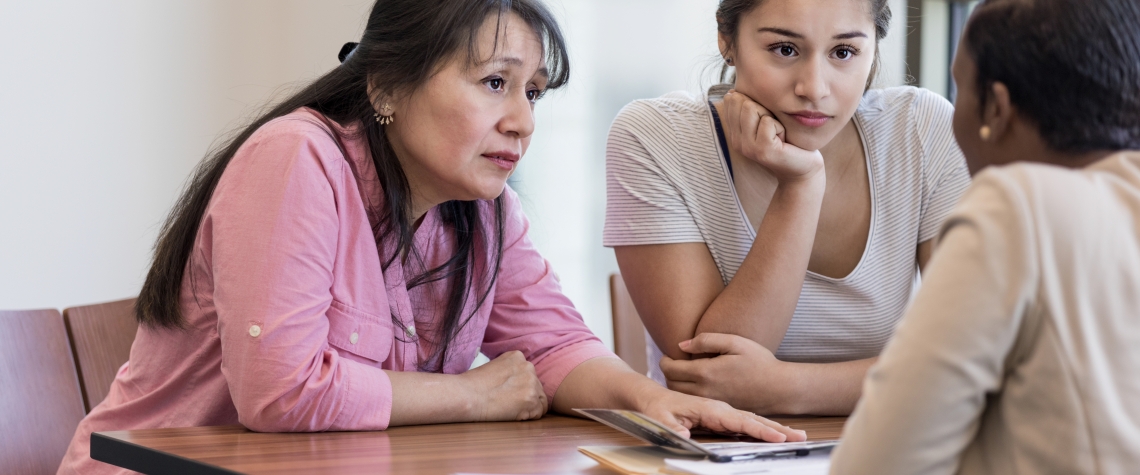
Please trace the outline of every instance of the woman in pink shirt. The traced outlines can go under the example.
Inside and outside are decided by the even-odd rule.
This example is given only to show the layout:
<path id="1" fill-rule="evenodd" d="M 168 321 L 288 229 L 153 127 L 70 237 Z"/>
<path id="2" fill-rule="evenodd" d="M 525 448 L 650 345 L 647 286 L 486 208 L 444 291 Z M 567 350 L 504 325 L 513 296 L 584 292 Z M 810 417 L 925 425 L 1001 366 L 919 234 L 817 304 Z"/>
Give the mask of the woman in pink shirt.
<path id="1" fill-rule="evenodd" d="M 535 0 L 459 1 L 379 0 L 373 8 L 361 43 L 334 69 L 251 124 L 230 143 L 203 162 L 165 224 L 136 308 L 141 325 L 128 363 L 121 368 L 107 398 L 81 422 L 59 472 L 64 473 L 115 473 L 122 470 L 88 457 L 91 431 L 238 424 L 260 431 L 380 430 L 393 426 L 449 422 L 535 419 L 550 409 L 564 414 L 579 406 L 638 409 L 684 432 L 695 426 L 746 433 L 771 441 L 804 440 L 804 434 L 716 401 L 671 392 L 628 368 L 591 334 L 527 236 L 528 225 L 515 194 L 504 184 L 528 146 L 534 128 L 533 105 L 546 89 L 564 85 L 570 72 L 561 34 L 548 11 Z M 495 359 L 468 372 L 479 351 Z"/>

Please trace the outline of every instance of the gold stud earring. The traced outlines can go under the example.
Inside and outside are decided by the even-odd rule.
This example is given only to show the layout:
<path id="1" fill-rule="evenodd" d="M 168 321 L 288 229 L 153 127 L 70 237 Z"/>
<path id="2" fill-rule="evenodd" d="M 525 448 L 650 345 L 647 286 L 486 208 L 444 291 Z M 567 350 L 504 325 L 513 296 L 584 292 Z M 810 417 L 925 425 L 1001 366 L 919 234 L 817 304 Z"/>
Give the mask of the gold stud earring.
<path id="1" fill-rule="evenodd" d="M 982 141 L 987 141 L 990 139 L 992 132 L 990 126 L 981 126 L 979 130 L 979 135 Z"/>
<path id="2" fill-rule="evenodd" d="M 391 107 L 388 103 L 384 103 L 381 107 L 379 112 L 374 113 L 375 120 L 382 125 L 387 125 L 393 123 L 393 111 Z"/>

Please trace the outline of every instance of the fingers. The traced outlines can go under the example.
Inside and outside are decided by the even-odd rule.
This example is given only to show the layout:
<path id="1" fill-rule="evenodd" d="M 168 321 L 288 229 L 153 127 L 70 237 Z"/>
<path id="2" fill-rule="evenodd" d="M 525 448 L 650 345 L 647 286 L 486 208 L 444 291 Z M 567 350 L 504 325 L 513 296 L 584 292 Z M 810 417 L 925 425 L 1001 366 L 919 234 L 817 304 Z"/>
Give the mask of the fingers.
<path id="1" fill-rule="evenodd" d="M 495 395 L 493 399 L 498 408 L 490 411 L 486 420 L 530 420 L 542 417 L 549 408 L 548 399 L 534 367 L 520 351 L 509 351 L 500 355 L 488 363 L 471 371 L 485 371 L 492 380 L 487 391 Z"/>
<path id="2" fill-rule="evenodd" d="M 782 146 L 784 142 L 784 137 L 785 129 L 783 125 L 772 116 L 768 115 L 762 117 L 758 126 L 758 137 L 768 141 L 771 146 L 776 147 Z"/>
<path id="3" fill-rule="evenodd" d="M 786 128 L 770 111 L 755 101 L 738 92 L 731 91 L 725 97 L 721 107 L 722 125 L 731 153 L 740 155 L 767 168 L 781 181 L 817 176 L 817 171 L 822 170 L 822 156 L 817 153 L 806 151 L 787 141 Z"/>
<path id="4" fill-rule="evenodd" d="M 532 363 L 526 361 L 527 376 L 531 383 L 531 391 L 533 402 L 528 419 L 536 419 L 542 417 L 546 412 L 549 407 L 549 402 L 541 382 L 537 376 L 537 373 Z"/>
<path id="5" fill-rule="evenodd" d="M 740 102 L 734 111 L 735 115 L 736 133 L 735 132 L 736 149 L 744 151 L 748 151 L 752 149 L 752 145 L 756 143 L 759 125 L 763 116 L 749 106 L 756 103 L 749 101 L 745 102 Z"/>
<path id="6" fill-rule="evenodd" d="M 540 385 L 537 391 L 538 391 L 535 397 L 533 397 L 531 403 L 524 408 L 520 415 L 519 420 L 531 420 L 540 418 L 546 413 L 549 406 L 548 401 Z"/>
<path id="7" fill-rule="evenodd" d="M 737 335 L 718 333 L 701 333 L 694 338 L 686 342 L 682 342 L 678 346 L 684 351 L 691 354 L 742 354 L 743 338 Z"/>
<path id="8" fill-rule="evenodd" d="M 688 427 L 680 421 L 671 413 L 667 413 L 656 416 L 656 420 L 657 420 L 670 429 L 687 438 L 691 435 Z"/>
<path id="9" fill-rule="evenodd" d="M 705 378 L 702 366 L 712 360 L 709 359 L 691 360 L 676 360 L 666 357 L 660 361 L 660 366 L 664 375 L 668 381 L 680 381 L 698 383 L 702 382 Z"/>
<path id="10" fill-rule="evenodd" d="M 741 104 L 735 112 L 736 116 L 736 134 L 730 134 L 730 146 L 739 151 L 746 157 L 763 163 L 768 161 L 766 157 L 775 155 L 783 145 L 783 126 L 764 108 L 755 102 L 749 101 Z"/>
<path id="11" fill-rule="evenodd" d="M 770 115 L 770 112 L 756 101 L 747 95 L 736 90 L 732 89 L 723 96 L 723 101 L 728 105 L 732 105 L 738 107 L 748 104 L 755 105 L 763 115 Z"/>
<path id="12" fill-rule="evenodd" d="M 778 424 L 772 425 L 766 424 L 760 421 L 762 417 L 751 414 L 745 414 L 739 419 L 741 423 L 738 432 L 763 440 L 771 442 L 788 442 L 793 434 L 800 435 L 795 430 Z M 806 434 L 802 435 L 806 440 Z"/>
<path id="13" fill-rule="evenodd" d="M 751 151 L 756 143 L 767 143 L 768 136 L 761 132 L 761 122 L 765 116 L 775 120 L 770 112 L 748 96 L 731 89 L 724 97 L 723 125 L 731 148 L 744 151 Z"/>
<path id="14" fill-rule="evenodd" d="M 749 412 L 735 410 L 723 403 L 714 403 L 701 418 L 701 425 L 715 431 L 745 434 L 758 439 L 770 442 L 801 441 L 806 439 L 806 433 L 780 424 Z"/>
<path id="15" fill-rule="evenodd" d="M 787 437 L 786 442 L 798 442 L 807 440 L 807 436 L 806 431 L 795 429 L 792 428 L 758 415 L 749 414 L 759 422 L 772 428 L 782 433 Z"/>
<path id="16" fill-rule="evenodd" d="M 685 394 L 703 397 L 700 384 L 696 382 L 670 379 L 666 375 L 666 387 L 671 390 Z"/>
<path id="17" fill-rule="evenodd" d="M 745 411 L 741 411 L 745 417 L 744 425 L 750 425 L 754 423 L 764 426 L 781 434 L 785 437 L 785 441 L 792 442 L 805 441 L 807 436 L 805 431 L 792 428 L 753 413 Z"/>
<path id="18" fill-rule="evenodd" d="M 476 370 L 485 367 L 489 369 L 498 368 L 509 368 L 513 369 L 518 368 L 527 362 L 521 351 L 513 350 L 501 354 Z"/>
<path id="19" fill-rule="evenodd" d="M 744 130 L 742 132 L 742 138 L 751 143 L 758 145 L 767 145 L 776 134 L 771 126 L 764 127 L 766 123 L 776 122 L 775 120 L 767 110 L 755 102 L 749 101 L 742 105 L 741 110 L 742 126 Z"/>

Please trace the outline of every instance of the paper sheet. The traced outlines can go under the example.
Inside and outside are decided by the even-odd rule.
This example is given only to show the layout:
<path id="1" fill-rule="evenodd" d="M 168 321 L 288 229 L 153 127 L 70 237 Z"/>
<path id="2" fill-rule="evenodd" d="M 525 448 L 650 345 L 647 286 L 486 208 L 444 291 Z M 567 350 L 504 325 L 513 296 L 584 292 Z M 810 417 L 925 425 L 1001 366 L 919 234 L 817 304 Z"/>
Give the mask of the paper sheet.
<path id="1" fill-rule="evenodd" d="M 580 446 L 578 450 L 608 468 L 623 474 L 629 474 L 633 475 L 661 473 L 665 467 L 665 459 L 669 457 L 676 458 L 678 454 L 653 446 Z M 705 459 L 700 456 L 694 456 L 691 460 L 697 461 Z"/>
<path id="2" fill-rule="evenodd" d="M 830 464 L 830 450 L 813 451 L 810 455 L 799 457 L 792 456 L 765 458 L 727 463 L 718 463 L 705 460 L 690 460 L 669 458 L 665 460 L 666 470 L 670 473 L 678 473 L 698 475 L 828 475 Z"/>

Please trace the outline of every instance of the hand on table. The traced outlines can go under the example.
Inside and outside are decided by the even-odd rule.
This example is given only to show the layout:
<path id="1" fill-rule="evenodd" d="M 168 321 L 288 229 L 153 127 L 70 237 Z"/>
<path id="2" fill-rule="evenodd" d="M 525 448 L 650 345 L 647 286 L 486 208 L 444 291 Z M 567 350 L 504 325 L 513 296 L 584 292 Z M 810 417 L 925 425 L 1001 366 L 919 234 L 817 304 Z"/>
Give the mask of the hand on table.
<path id="1" fill-rule="evenodd" d="M 673 391 L 663 390 L 639 411 L 686 436 L 690 435 L 689 430 L 698 427 L 721 433 L 739 433 L 770 442 L 790 442 L 806 440 L 806 433 L 780 424 L 750 412 L 735 409 L 725 402 L 683 394 Z"/>
<path id="2" fill-rule="evenodd" d="M 732 89 L 724 97 L 720 115 L 726 140 L 731 151 L 763 166 L 771 172 L 780 183 L 801 181 L 811 177 L 824 169 L 822 155 L 817 151 L 806 151 L 785 141 L 785 128 L 768 110 L 747 96 Z"/>
<path id="3" fill-rule="evenodd" d="M 532 364 L 518 351 L 509 351 L 485 364 L 460 375 L 464 378 L 471 395 L 475 397 L 475 405 L 472 409 L 475 421 L 515 421 L 536 419 L 544 415 L 548 407 L 548 403 L 544 390 Z"/>
<path id="4" fill-rule="evenodd" d="M 712 354 L 714 357 L 689 360 L 674 360 L 666 356 L 659 363 L 670 389 L 684 393 L 726 402 L 734 407 L 745 408 L 766 414 L 786 414 L 794 412 L 785 409 L 789 402 L 785 363 L 777 360 L 771 351 L 754 341 L 737 335 L 713 333 L 703 333 L 692 339 L 681 342 L 678 347 L 690 354 Z"/>

